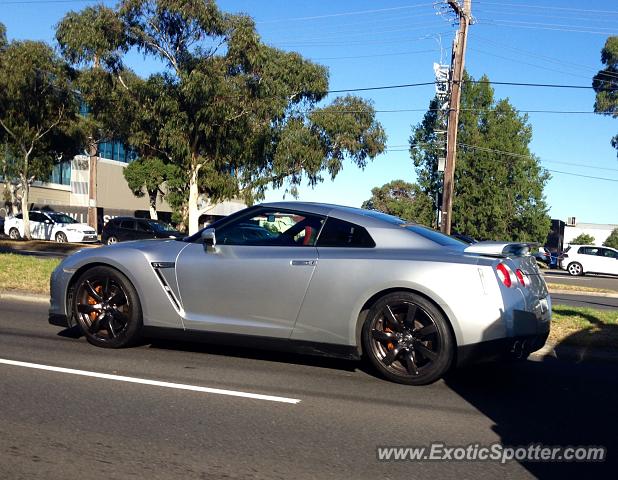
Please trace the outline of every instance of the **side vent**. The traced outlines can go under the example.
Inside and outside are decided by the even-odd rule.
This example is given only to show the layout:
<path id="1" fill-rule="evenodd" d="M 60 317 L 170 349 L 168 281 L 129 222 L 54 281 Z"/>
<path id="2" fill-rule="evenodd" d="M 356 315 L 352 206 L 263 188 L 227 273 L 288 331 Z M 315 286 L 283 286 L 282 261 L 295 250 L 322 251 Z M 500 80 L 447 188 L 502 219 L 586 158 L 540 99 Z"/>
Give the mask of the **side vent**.
<path id="1" fill-rule="evenodd" d="M 180 305 L 178 300 L 172 289 L 165 278 L 162 272 L 163 269 L 175 269 L 175 262 L 152 262 L 151 264 L 156 274 L 162 285 L 164 290 L 168 296 L 170 300 L 176 309 L 176 310 L 180 311 Z"/>

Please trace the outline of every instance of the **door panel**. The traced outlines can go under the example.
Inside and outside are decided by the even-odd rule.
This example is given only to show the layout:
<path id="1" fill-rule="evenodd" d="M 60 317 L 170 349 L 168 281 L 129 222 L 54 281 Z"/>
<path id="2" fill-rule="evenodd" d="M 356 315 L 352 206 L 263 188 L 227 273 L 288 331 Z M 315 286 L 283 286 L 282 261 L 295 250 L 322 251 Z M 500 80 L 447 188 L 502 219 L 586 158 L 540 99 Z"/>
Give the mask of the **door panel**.
<path id="1" fill-rule="evenodd" d="M 190 329 L 265 336 L 283 338 L 289 338 L 317 262 L 317 249 L 311 246 L 272 246 L 218 245 L 214 251 L 205 251 L 203 244 L 190 244 L 180 253 L 176 263 L 176 272 L 183 308 L 183 319 L 185 328 Z"/>

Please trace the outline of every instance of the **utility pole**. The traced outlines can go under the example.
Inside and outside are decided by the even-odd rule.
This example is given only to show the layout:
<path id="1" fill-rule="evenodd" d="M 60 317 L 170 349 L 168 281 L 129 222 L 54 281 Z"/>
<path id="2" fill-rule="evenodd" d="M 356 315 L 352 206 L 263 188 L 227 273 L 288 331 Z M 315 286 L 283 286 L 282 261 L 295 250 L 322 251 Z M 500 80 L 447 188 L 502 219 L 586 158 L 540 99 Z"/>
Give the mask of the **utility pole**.
<path id="1" fill-rule="evenodd" d="M 471 0 L 463 0 L 463 7 L 455 0 L 447 0 L 448 4 L 459 17 L 459 28 L 454 40 L 451 64 L 451 89 L 447 133 L 447 141 L 446 162 L 444 174 L 441 225 L 441 231 L 449 236 L 451 231 L 455 165 L 456 159 L 457 132 L 460 101 L 468 29 L 471 19 Z"/>
<path id="2" fill-rule="evenodd" d="M 97 196 L 97 165 L 98 161 L 97 152 L 98 148 L 96 143 L 90 139 L 88 151 L 89 157 L 89 178 L 88 201 L 88 223 L 98 234 Z"/>

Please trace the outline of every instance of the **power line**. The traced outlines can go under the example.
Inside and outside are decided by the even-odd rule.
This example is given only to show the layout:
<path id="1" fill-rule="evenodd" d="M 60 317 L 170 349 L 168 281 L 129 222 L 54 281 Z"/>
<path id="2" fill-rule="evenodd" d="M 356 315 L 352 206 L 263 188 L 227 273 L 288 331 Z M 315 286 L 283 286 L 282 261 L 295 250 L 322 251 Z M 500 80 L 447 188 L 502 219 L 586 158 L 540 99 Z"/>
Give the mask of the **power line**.
<path id="1" fill-rule="evenodd" d="M 556 31 L 596 34 L 610 36 L 617 34 L 613 31 L 597 31 L 574 28 L 566 28 L 545 26 L 516 24 L 512 21 L 500 20 L 487 20 L 477 19 L 476 25 L 487 25 L 505 27 L 533 29 Z"/>
<path id="2" fill-rule="evenodd" d="M 503 7 L 515 7 L 519 9 L 524 8 L 538 9 L 545 10 L 557 10 L 579 12 L 583 12 L 599 14 L 611 14 L 618 15 L 618 11 L 595 10 L 591 9 L 583 9 L 568 7 L 559 7 L 543 5 L 536 5 L 512 3 L 499 3 L 493 2 L 479 1 L 478 4 L 483 5 L 491 5 Z"/>
<path id="3" fill-rule="evenodd" d="M 261 24 L 276 23 L 294 21 L 304 21 L 347 16 L 361 15 L 378 13 L 392 11 L 398 11 L 406 9 L 418 8 L 428 6 L 433 6 L 433 3 L 414 4 L 402 6 L 386 8 L 368 10 L 344 12 L 334 14 L 330 14 L 314 16 L 297 17 L 278 19 L 255 22 L 257 24 Z"/>
<path id="4" fill-rule="evenodd" d="M 494 153 L 498 153 L 503 155 L 521 158 L 536 160 L 536 158 L 529 155 L 522 154 L 518 154 L 511 152 L 491 148 L 459 143 L 458 145 L 465 148 L 471 148 L 477 150 Z M 589 168 L 593 165 L 559 161 L 553 160 L 549 160 L 541 159 L 542 162 L 551 163 L 561 164 L 571 166 Z M 603 170 L 615 172 L 618 172 L 618 169 L 614 168 L 599 167 L 595 165 L 594 168 L 598 170 Z"/>
<path id="5" fill-rule="evenodd" d="M 369 58 L 380 57 L 409 55 L 423 53 L 434 53 L 437 49 L 429 49 L 427 50 L 422 50 L 402 52 L 387 53 L 350 56 L 326 57 L 315 57 L 312 59 L 318 61 L 325 60 L 353 59 Z"/>

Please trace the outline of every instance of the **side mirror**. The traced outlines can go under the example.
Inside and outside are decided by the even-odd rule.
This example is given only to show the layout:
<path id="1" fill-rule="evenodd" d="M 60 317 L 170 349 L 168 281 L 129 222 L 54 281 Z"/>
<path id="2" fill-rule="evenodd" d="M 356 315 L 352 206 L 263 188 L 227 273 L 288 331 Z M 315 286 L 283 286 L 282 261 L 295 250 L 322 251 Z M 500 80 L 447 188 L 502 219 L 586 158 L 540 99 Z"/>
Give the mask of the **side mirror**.
<path id="1" fill-rule="evenodd" d="M 208 228 L 203 230 L 201 234 L 201 238 L 206 251 L 214 251 L 216 247 L 216 243 L 215 228 Z"/>

